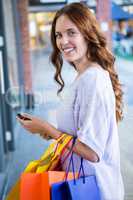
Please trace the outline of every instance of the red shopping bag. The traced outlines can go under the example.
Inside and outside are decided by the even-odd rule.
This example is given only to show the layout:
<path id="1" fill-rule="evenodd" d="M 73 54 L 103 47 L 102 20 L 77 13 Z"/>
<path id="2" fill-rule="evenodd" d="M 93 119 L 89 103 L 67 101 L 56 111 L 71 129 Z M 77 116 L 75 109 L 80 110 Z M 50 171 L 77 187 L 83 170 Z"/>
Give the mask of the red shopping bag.
<path id="1" fill-rule="evenodd" d="M 49 172 L 37 173 L 24 173 L 21 175 L 20 182 L 20 200 L 50 200 L 50 194 L 51 184 L 62 181 L 64 180 L 66 173 L 67 172 L 59 171 L 47 171 Z M 68 174 L 68 180 L 74 179 L 73 178 L 73 174 L 74 173 L 70 172 Z M 78 176 L 78 174 L 76 174 L 76 179 Z"/>

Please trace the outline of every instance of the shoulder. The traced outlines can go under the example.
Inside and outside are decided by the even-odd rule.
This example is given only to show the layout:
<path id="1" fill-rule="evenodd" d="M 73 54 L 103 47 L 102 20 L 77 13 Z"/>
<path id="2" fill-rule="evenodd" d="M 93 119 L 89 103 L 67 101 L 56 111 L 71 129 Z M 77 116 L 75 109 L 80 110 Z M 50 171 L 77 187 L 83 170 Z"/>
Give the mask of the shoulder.
<path id="1" fill-rule="evenodd" d="M 78 81 L 77 85 L 78 89 L 90 89 L 97 88 L 101 87 L 100 88 L 104 86 L 109 79 L 109 75 L 107 71 L 106 71 L 101 67 L 91 67 L 87 69 L 81 76 L 78 80 Z"/>

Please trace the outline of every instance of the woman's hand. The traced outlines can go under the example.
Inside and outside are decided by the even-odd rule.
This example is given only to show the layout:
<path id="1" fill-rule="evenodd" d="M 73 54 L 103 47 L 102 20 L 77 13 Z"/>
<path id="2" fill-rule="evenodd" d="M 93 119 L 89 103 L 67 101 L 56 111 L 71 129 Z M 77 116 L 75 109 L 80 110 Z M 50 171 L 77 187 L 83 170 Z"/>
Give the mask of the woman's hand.
<path id="1" fill-rule="evenodd" d="M 31 120 L 27 120 L 21 119 L 18 117 L 17 118 L 18 120 L 25 129 L 34 134 L 35 133 L 39 133 L 43 138 L 48 140 L 49 139 L 57 139 L 62 133 L 53 126 L 47 122 L 42 120 L 41 119 L 25 113 L 24 112 L 23 116 L 30 119 Z"/>
<path id="2" fill-rule="evenodd" d="M 39 118 L 33 116 L 25 113 L 21 115 L 27 118 L 29 118 L 29 120 L 20 119 L 18 116 L 17 119 L 26 130 L 32 133 L 39 133 L 40 135 L 41 136 L 46 139 L 49 139 L 49 137 L 45 132 L 44 121 Z"/>

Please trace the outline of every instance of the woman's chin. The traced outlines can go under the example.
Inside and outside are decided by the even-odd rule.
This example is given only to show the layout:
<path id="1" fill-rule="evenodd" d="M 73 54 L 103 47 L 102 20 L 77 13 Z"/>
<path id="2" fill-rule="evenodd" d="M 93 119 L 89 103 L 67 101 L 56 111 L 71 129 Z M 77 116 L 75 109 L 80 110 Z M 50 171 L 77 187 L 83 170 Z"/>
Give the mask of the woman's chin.
<path id="1" fill-rule="evenodd" d="M 76 59 L 73 57 L 74 58 L 70 57 L 65 57 L 64 55 L 64 59 L 68 62 L 72 62 L 71 63 L 75 61 Z"/>

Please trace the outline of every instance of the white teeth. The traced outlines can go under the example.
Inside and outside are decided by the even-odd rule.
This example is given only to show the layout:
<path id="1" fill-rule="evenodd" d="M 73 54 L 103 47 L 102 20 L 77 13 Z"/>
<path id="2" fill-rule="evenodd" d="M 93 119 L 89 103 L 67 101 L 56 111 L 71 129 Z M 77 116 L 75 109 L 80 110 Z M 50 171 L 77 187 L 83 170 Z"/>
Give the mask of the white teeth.
<path id="1" fill-rule="evenodd" d="M 73 48 L 67 48 L 62 50 L 65 52 L 66 52 L 66 53 L 71 51 L 75 49 Z"/>

